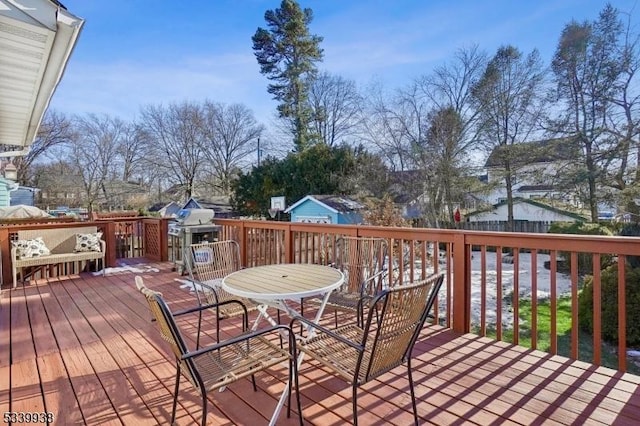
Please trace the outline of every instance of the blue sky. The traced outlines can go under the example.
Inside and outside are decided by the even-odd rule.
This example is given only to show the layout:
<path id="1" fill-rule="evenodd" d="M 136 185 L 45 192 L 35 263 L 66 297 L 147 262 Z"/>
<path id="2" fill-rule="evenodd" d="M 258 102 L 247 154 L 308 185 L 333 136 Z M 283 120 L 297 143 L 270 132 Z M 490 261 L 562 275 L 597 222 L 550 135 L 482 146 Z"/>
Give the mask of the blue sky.
<path id="1" fill-rule="evenodd" d="M 128 120 L 135 119 L 142 105 L 207 99 L 227 103 L 242 103 L 252 109 L 258 119 L 267 124 L 274 113 L 276 104 L 266 91 L 268 80 L 260 74 L 252 49 L 251 37 L 259 26 L 265 27 L 264 11 L 279 7 L 279 0 L 202 0 L 180 1 L 136 0 L 61 0 L 70 12 L 85 19 L 85 25 L 60 85 L 51 103 L 52 108 L 68 114 L 107 114 Z M 314 10 L 314 19 L 310 27 L 312 33 L 323 36 L 324 60 L 318 68 L 354 80 L 361 88 L 375 80 L 390 88 L 401 87 L 420 75 L 428 74 L 432 68 L 449 60 L 457 48 L 475 44 L 492 55 L 501 44 L 512 44 L 527 53 L 536 47 L 548 65 L 562 29 L 572 18 L 579 21 L 595 19 L 606 2 L 593 0 L 385 0 L 307 0 L 299 3 Z M 640 26 L 640 0 L 618 0 L 610 2 L 622 12 L 631 12 L 633 25 Z"/>

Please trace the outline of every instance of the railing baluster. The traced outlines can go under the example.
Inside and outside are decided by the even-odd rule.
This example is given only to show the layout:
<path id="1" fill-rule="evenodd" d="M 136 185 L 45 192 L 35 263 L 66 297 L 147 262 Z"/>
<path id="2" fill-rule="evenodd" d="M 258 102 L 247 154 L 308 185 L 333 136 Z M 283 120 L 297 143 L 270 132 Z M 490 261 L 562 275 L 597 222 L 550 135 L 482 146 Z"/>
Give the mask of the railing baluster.
<path id="1" fill-rule="evenodd" d="M 531 278 L 531 319 L 530 317 L 531 325 L 531 349 L 537 349 L 538 331 L 537 325 L 538 319 L 538 294 L 537 271 L 537 250 L 533 249 L 530 253 L 531 262 L 530 263 L 531 268 L 530 272 Z"/>
<path id="2" fill-rule="evenodd" d="M 626 262 L 626 257 L 623 255 L 618 255 L 618 287 L 617 292 L 618 298 L 618 369 L 623 372 L 627 370 L 626 361 L 626 309 L 626 276 L 625 272 Z"/>
<path id="3" fill-rule="evenodd" d="M 486 247 L 484 244 L 481 248 L 480 260 L 481 266 L 481 274 L 480 291 L 481 295 L 480 324 L 480 336 L 486 336 L 486 289 L 487 285 L 486 278 Z"/>
<path id="4" fill-rule="evenodd" d="M 601 284 L 600 269 L 601 265 L 599 252 L 592 255 L 593 263 L 593 314 L 594 318 L 593 325 L 593 359 L 595 364 L 600 365 L 601 363 L 601 316 L 602 312 L 601 307 Z"/>
<path id="5" fill-rule="evenodd" d="M 550 337 L 550 353 L 557 354 L 557 253 L 555 249 L 550 252 Z"/>
<path id="6" fill-rule="evenodd" d="M 502 273 L 502 246 L 497 246 L 495 254 L 496 258 L 496 285 L 497 289 L 496 302 L 496 316 L 497 314 L 496 323 L 496 339 L 501 342 L 502 338 Z"/>
<path id="7" fill-rule="evenodd" d="M 514 275 L 513 284 L 512 303 L 513 313 L 513 343 L 518 345 L 519 341 L 519 249 L 515 248 L 512 248 L 513 252 L 513 277 Z"/>
<path id="8" fill-rule="evenodd" d="M 579 336 L 578 291 L 578 256 L 577 252 L 571 252 L 570 256 L 571 294 L 572 317 L 571 322 L 571 358 L 578 359 L 579 355 Z"/>

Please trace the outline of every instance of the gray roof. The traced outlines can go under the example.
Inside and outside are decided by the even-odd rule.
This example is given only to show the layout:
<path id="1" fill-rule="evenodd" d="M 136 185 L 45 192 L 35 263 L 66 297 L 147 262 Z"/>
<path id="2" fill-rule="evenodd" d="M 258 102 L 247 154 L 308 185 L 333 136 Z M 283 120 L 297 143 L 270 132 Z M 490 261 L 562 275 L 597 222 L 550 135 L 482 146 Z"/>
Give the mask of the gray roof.
<path id="1" fill-rule="evenodd" d="M 560 160 L 571 160 L 577 158 L 580 154 L 579 148 L 571 139 L 565 138 L 559 138 L 508 145 L 500 145 L 494 148 L 485 163 L 485 167 L 500 167 L 504 165 L 507 159 L 513 164 L 547 163 Z"/>
<path id="2" fill-rule="evenodd" d="M 358 202 L 351 198 L 345 196 L 337 195 L 312 195 L 315 199 L 327 205 L 332 208 L 341 212 L 347 212 L 352 211 L 359 210 L 365 207 L 364 205 Z"/>

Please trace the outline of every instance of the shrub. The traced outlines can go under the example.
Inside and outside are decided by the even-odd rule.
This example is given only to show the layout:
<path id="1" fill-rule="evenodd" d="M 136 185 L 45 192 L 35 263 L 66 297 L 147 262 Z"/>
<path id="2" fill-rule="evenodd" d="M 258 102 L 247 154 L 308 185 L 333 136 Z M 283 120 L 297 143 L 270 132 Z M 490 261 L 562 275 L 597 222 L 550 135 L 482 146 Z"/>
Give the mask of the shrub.
<path id="1" fill-rule="evenodd" d="M 640 223 L 626 223 L 622 228 L 619 234 L 622 236 L 629 236 L 640 237 Z M 640 256 L 627 256 L 627 262 L 632 268 L 636 268 L 640 267 Z"/>
<path id="2" fill-rule="evenodd" d="M 548 232 L 551 233 L 570 234 L 583 235 L 602 235 L 609 236 L 613 235 L 608 227 L 600 224 L 579 222 L 570 223 L 564 222 L 557 222 L 552 224 Z M 578 272 L 584 274 L 593 273 L 593 262 L 592 253 L 578 253 Z M 570 253 L 561 251 L 558 256 L 565 261 L 558 265 L 558 270 L 565 272 L 570 271 Z M 612 264 L 613 258 L 611 255 L 601 255 L 601 261 L 600 270 Z"/>
<path id="3" fill-rule="evenodd" d="M 608 342 L 617 344 L 618 340 L 618 283 L 617 264 L 613 264 L 601 272 L 601 323 L 602 339 Z M 626 321 L 627 327 L 626 334 L 627 346 L 632 347 L 640 347 L 640 309 L 636 308 L 640 305 L 640 268 L 632 268 L 627 264 L 625 273 L 626 281 L 625 285 L 626 303 Z M 589 276 L 585 281 L 585 285 L 579 296 L 579 323 L 581 328 L 592 335 L 593 331 L 593 277 Z"/>

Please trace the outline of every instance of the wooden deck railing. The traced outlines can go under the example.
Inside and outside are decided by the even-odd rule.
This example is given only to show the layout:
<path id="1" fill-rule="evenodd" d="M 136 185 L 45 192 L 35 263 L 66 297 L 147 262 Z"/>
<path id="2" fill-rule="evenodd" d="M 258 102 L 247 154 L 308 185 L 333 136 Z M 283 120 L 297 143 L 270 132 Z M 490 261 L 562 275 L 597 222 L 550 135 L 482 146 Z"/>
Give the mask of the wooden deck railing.
<path id="1" fill-rule="evenodd" d="M 435 314 L 437 321 L 462 333 L 471 332 L 519 344 L 524 333 L 530 340 L 529 346 L 558 354 L 558 303 L 561 295 L 569 299 L 571 308 L 570 351 L 564 355 L 579 360 L 579 344 L 592 346 L 592 359 L 581 359 L 599 365 L 603 364 L 602 306 L 601 259 L 617 260 L 617 283 L 625 283 L 626 256 L 640 256 L 640 238 L 545 234 L 509 233 L 410 228 L 305 224 L 265 221 L 249 221 L 220 219 L 214 221 L 222 227 L 221 238 L 237 240 L 240 244 L 243 264 L 249 266 L 286 262 L 328 264 L 332 262 L 336 238 L 345 235 L 387 238 L 390 249 L 388 265 L 393 265 L 390 281 L 408 282 L 438 271 L 446 272 L 446 279 Z M 589 273 L 593 278 L 593 332 L 588 343 L 578 332 L 578 293 L 584 277 L 584 265 L 593 264 Z M 626 354 L 626 298 L 625 285 L 617 285 L 618 307 L 617 311 L 618 331 L 617 354 Z M 538 326 L 543 320 L 538 311 L 539 300 L 549 300 L 549 348 L 540 348 Z M 521 320 L 520 300 L 527 300 L 530 293 L 530 317 Z M 617 367 L 624 372 L 627 368 L 627 356 L 617 356 Z M 559 273 L 557 264 L 562 259 L 568 264 L 566 273 Z M 525 333 L 520 331 L 525 320 L 531 329 Z M 547 259 L 548 265 L 542 264 L 541 258 Z"/>
<path id="2" fill-rule="evenodd" d="M 91 222 L 66 222 L 59 221 L 52 223 L 6 224 L 0 227 L 0 247 L 2 270 L 2 283 L 12 283 L 11 266 L 11 258 L 9 254 L 11 250 L 11 241 L 17 240 L 17 231 L 22 230 L 81 227 L 89 225 L 97 227 L 99 231 L 103 231 L 103 238 L 106 244 L 106 267 L 112 267 L 117 265 L 117 259 L 123 258 L 142 257 L 157 261 L 166 261 L 168 257 L 167 251 L 168 225 L 169 219 L 138 217 L 134 218 L 117 218 L 101 219 Z"/>
<path id="3" fill-rule="evenodd" d="M 240 243 L 243 265 L 250 266 L 287 262 L 328 264 L 333 263 L 336 239 L 344 235 L 378 237 L 388 240 L 389 282 L 409 282 L 440 271 L 445 273 L 446 279 L 435 312 L 436 321 L 461 333 L 471 332 L 544 350 L 603 366 L 603 351 L 612 352 L 610 345 L 603 342 L 603 288 L 601 262 L 607 261 L 615 267 L 617 283 L 625 283 L 628 272 L 625 267 L 628 256 L 640 256 L 640 238 L 466 231 L 417 228 L 399 228 L 288 223 L 284 222 L 220 219 L 214 221 L 222 227 L 220 239 L 234 239 Z M 107 247 L 107 266 L 115 266 L 119 257 L 145 257 L 151 260 L 166 261 L 168 257 L 167 219 L 141 218 L 112 218 L 92 222 L 9 225 L 0 227 L 3 283 L 11 282 L 10 241 L 16 238 L 16 230 L 94 225 L 103 231 Z M 586 272 L 593 277 L 593 333 L 587 336 L 579 331 L 578 296 Z M 626 355 L 627 327 L 627 297 L 625 285 L 617 285 L 617 344 L 613 351 Z M 559 301 L 566 303 L 570 306 L 570 332 L 563 334 L 559 331 L 560 310 Z M 549 336 L 543 348 L 540 330 L 542 321 L 548 321 Z M 627 371 L 627 356 L 616 356 L 617 369 Z M 579 346 L 591 346 L 591 360 L 579 355 Z M 538 309 L 541 300 L 548 300 L 548 320 Z M 569 341 L 569 350 L 559 347 L 559 338 Z M 522 302 L 529 304 L 525 318 Z M 509 257 L 510 263 L 505 263 L 503 257 Z"/>

